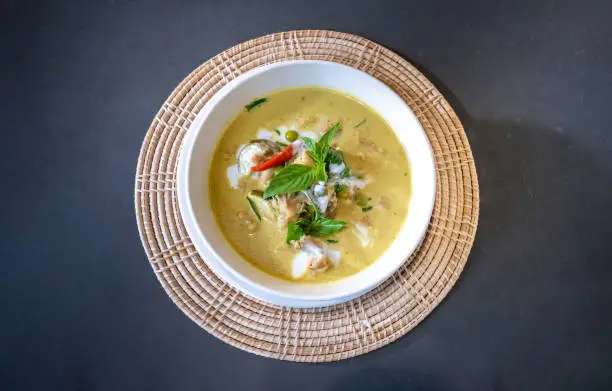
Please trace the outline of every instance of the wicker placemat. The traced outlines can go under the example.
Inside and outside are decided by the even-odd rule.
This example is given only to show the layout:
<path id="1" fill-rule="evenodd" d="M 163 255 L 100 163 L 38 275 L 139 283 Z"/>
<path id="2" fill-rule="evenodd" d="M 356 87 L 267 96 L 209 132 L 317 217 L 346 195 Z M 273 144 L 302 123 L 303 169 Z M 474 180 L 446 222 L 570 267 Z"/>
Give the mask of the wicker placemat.
<path id="1" fill-rule="evenodd" d="M 462 125 L 451 107 L 429 80 L 400 56 L 373 42 L 354 35 L 328 31 L 305 30 L 273 34 L 245 42 L 226 50 L 203 64 L 182 81 L 162 106 L 145 137 L 138 163 L 135 194 L 136 213 L 142 242 L 155 273 L 171 299 L 194 321 L 210 333 L 233 346 L 264 356 L 295 361 L 320 362 L 338 360 L 366 353 L 392 342 L 412 329 L 436 307 L 456 282 L 467 260 L 475 235 L 479 209 L 479 193 L 474 161 Z M 175 186 L 178 157 L 182 141 L 191 123 L 206 102 L 223 86 L 240 74 L 261 65 L 293 59 L 314 59 L 338 62 L 365 71 L 387 84 L 407 102 L 425 129 L 434 152 L 437 175 L 436 201 L 428 232 L 410 261 L 379 287 L 367 294 L 344 304 L 316 309 L 290 309 L 267 304 L 240 293 L 216 276 L 197 253 L 183 225 L 178 207 Z"/>

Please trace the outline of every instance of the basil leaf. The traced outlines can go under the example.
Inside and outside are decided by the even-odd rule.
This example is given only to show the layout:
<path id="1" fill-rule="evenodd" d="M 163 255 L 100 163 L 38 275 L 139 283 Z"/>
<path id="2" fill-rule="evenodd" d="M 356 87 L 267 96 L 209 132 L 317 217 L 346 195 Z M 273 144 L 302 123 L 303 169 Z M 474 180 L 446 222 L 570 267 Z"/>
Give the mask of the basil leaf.
<path id="1" fill-rule="evenodd" d="M 257 99 L 246 105 L 245 104 L 245 109 L 248 111 L 250 111 L 257 106 L 267 101 L 268 99 L 264 97 L 265 98 L 261 98 Z"/>
<path id="2" fill-rule="evenodd" d="M 344 160 L 342 152 L 339 151 L 335 149 L 331 149 L 328 153 L 326 160 L 327 164 L 344 164 Z"/>
<path id="3" fill-rule="evenodd" d="M 316 146 L 316 152 L 320 160 L 324 161 L 325 160 L 331 144 L 336 133 L 340 127 L 340 122 L 338 122 L 330 128 L 320 139 Z"/>
<path id="4" fill-rule="evenodd" d="M 299 218 L 296 224 L 306 232 L 311 222 L 311 220 L 304 218 Z M 318 216 L 315 211 L 315 221 L 317 217 Z"/>
<path id="5" fill-rule="evenodd" d="M 330 145 L 336 133 L 340 127 L 340 122 L 338 122 L 329 129 L 313 147 L 311 142 L 307 142 L 309 146 L 312 149 L 310 154 L 315 162 L 315 171 L 317 180 L 322 181 L 327 181 L 326 166 L 326 160 L 330 147 Z"/>
<path id="6" fill-rule="evenodd" d="M 340 130 L 340 122 L 336 122 L 336 124 L 329 129 L 316 144 L 311 138 L 305 137 L 300 137 L 304 141 L 310 150 L 309 155 L 315 163 L 315 176 L 318 181 L 327 182 L 327 173 L 325 172 L 326 166 L 325 160 L 329 151 L 329 146 L 334 138 L 339 128 Z"/>
<path id="7" fill-rule="evenodd" d="M 313 236 L 323 237 L 331 235 L 335 233 L 341 229 L 346 225 L 346 222 L 338 220 L 324 218 L 320 218 L 311 223 L 308 228 L 307 233 Z"/>
<path id="8" fill-rule="evenodd" d="M 304 209 L 301 214 L 301 218 L 299 222 L 303 228 L 306 227 L 309 221 L 318 219 L 320 212 L 319 208 L 316 201 L 312 197 L 309 192 L 302 193 L 307 197 L 309 202 L 305 204 Z"/>
<path id="9" fill-rule="evenodd" d="M 308 137 L 303 136 L 299 138 L 302 139 L 306 145 L 310 150 L 314 151 L 316 144 L 316 143 L 313 139 Z"/>
<path id="10" fill-rule="evenodd" d="M 290 244 L 291 241 L 295 240 L 299 240 L 304 236 L 304 232 L 300 225 L 299 224 L 294 222 L 289 222 L 288 227 L 286 239 L 286 244 Z"/>
<path id="11" fill-rule="evenodd" d="M 326 166 L 324 163 L 321 163 L 317 161 L 315 167 L 315 174 L 317 181 L 321 181 L 325 182 L 327 181 Z"/>
<path id="12" fill-rule="evenodd" d="M 262 219 L 259 213 L 256 208 L 254 203 L 248 195 L 246 198 L 248 202 L 250 209 L 256 217 L 260 223 L 262 220 Z"/>
<path id="13" fill-rule="evenodd" d="M 272 179 L 270 183 L 264 192 L 264 198 L 268 198 L 277 195 L 302 191 L 308 189 L 313 183 L 315 176 L 313 168 L 304 165 L 296 164 L 289 165 L 280 170 Z"/>
<path id="14" fill-rule="evenodd" d="M 328 169 L 331 164 L 339 165 L 344 163 L 344 169 L 341 173 L 332 175 L 334 176 L 344 178 L 349 176 L 350 170 L 345 160 L 341 151 L 334 149 L 330 149 L 330 150 L 327 156 L 326 163 Z"/>

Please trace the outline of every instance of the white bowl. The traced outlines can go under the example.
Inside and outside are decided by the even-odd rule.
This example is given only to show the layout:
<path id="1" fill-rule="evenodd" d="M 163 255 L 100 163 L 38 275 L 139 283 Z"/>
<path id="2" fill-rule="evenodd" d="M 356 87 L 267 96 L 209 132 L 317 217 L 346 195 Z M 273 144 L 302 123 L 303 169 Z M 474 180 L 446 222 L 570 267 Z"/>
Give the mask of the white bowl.
<path id="1" fill-rule="evenodd" d="M 186 135 L 179 160 L 177 188 L 180 211 L 187 230 L 198 252 L 214 272 L 229 284 L 248 295 L 278 305 L 293 307 L 317 307 L 341 303 L 363 294 L 377 286 L 394 273 L 409 257 L 421 240 L 428 226 L 435 198 L 435 172 L 432 152 L 423 128 L 405 102 L 383 83 L 367 74 L 353 68 L 335 63 L 319 61 L 293 61 L 274 64 L 254 69 L 234 79 L 213 96 L 199 114 Z M 396 239 L 385 253 L 369 267 L 354 275 L 331 283 L 311 284 L 293 283 L 276 278 L 257 269 L 247 262 L 228 244 L 218 228 L 209 200 L 209 169 L 216 146 L 226 126 L 244 106 L 254 99 L 275 90 L 301 86 L 330 88 L 350 95 L 370 106 L 383 117 L 395 132 L 406 152 L 410 164 L 412 189 L 408 216 Z"/>

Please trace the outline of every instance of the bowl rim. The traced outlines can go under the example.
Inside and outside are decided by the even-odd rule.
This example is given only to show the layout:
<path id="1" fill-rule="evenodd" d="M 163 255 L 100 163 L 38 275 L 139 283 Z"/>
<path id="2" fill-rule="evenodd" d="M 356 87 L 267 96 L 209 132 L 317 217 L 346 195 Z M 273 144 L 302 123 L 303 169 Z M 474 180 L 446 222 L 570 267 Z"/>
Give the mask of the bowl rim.
<path id="1" fill-rule="evenodd" d="M 182 220 L 194 246 L 206 264 L 222 279 L 238 290 L 263 301 L 278 305 L 300 308 L 309 307 L 319 307 L 342 303 L 369 292 L 385 281 L 403 265 L 410 261 L 410 257 L 418 247 L 426 233 L 433 210 L 437 185 L 433 152 L 428 137 L 421 123 L 405 101 L 383 82 L 361 70 L 345 65 L 329 61 L 313 60 L 289 60 L 260 66 L 238 76 L 214 94 L 204 105 L 190 126 L 181 146 L 177 171 L 177 197 Z M 302 64 L 318 64 L 341 68 L 359 73 L 374 83 L 404 106 L 412 116 L 428 148 L 424 153 L 431 169 L 430 173 L 432 184 L 426 205 L 420 205 L 425 209 L 427 217 L 420 228 L 419 238 L 413 238 L 414 246 L 398 260 L 387 274 L 364 285 L 358 285 L 353 290 L 311 298 L 270 288 L 250 279 L 231 267 L 208 241 L 197 220 L 191 201 L 189 180 L 192 156 L 195 143 L 205 121 L 227 95 L 247 80 L 259 74 L 279 68 Z M 337 91 L 352 96 L 344 90 Z M 368 267 L 356 274 L 367 271 Z M 307 284 L 316 286 L 316 282 Z M 371 263 L 375 264 L 378 260 Z"/>

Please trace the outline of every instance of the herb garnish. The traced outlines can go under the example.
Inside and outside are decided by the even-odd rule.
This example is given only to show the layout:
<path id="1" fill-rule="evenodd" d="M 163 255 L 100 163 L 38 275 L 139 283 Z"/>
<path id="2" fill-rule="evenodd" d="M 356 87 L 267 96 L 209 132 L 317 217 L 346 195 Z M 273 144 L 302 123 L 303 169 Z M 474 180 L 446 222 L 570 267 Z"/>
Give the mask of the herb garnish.
<path id="1" fill-rule="evenodd" d="M 256 217 L 259 222 L 263 221 L 262 220 L 260 215 L 255 206 L 253 201 L 251 200 L 249 196 L 246 196 L 247 202 L 248 200 L 249 207 L 252 212 Z"/>
<path id="2" fill-rule="evenodd" d="M 303 235 L 308 235 L 320 237 L 324 237 L 332 235 L 341 229 L 346 225 L 346 222 L 327 218 L 322 218 L 317 215 L 312 221 L 305 218 L 301 218 L 296 222 L 289 223 L 286 241 L 288 244 L 292 241 L 301 239 Z"/>
<path id="3" fill-rule="evenodd" d="M 268 99 L 264 97 L 265 98 L 261 98 L 257 99 L 246 105 L 245 104 L 245 108 L 247 111 L 251 111 L 254 108 L 267 101 Z"/>
<path id="4" fill-rule="evenodd" d="M 344 160 L 343 155 L 341 151 L 335 149 L 331 149 L 328 154 L 326 159 L 328 164 L 344 164 Z"/>
<path id="5" fill-rule="evenodd" d="M 298 192 L 310 188 L 315 178 L 315 173 L 313 168 L 299 164 L 291 164 L 281 169 L 272 179 L 270 183 L 264 192 L 264 198 L 269 198 L 277 195 Z"/>
<path id="6" fill-rule="evenodd" d="M 329 239 L 327 240 L 326 241 L 331 244 L 335 244 L 338 243 L 338 240 Z"/>
<path id="7" fill-rule="evenodd" d="M 305 142 L 306 146 L 310 149 L 309 154 L 315 163 L 315 176 L 318 181 L 327 181 L 326 166 L 326 160 L 330 149 L 330 145 L 336 133 L 340 128 L 340 122 L 337 122 L 323 135 L 319 141 L 315 143 L 315 141 L 307 137 L 300 138 Z"/>
<path id="8" fill-rule="evenodd" d="M 301 239 L 304 235 L 308 235 L 320 237 L 326 237 L 335 233 L 344 227 L 347 223 L 343 221 L 325 218 L 321 216 L 319 209 L 315 205 L 311 205 L 311 207 L 306 210 L 296 222 L 289 222 L 286 241 L 289 245 L 291 241 Z"/>
<path id="9" fill-rule="evenodd" d="M 310 150 L 314 150 L 316 145 L 316 142 L 312 139 L 308 137 L 302 136 L 299 138 L 302 139 L 306 145 Z"/>
<path id="10" fill-rule="evenodd" d="M 319 218 L 310 224 L 305 232 L 310 235 L 315 236 L 322 237 L 329 236 L 333 234 L 338 231 L 346 225 L 346 222 L 343 221 L 325 218 Z"/>
<path id="11" fill-rule="evenodd" d="M 326 159 L 326 163 L 328 170 L 330 165 L 334 164 L 335 165 L 344 165 L 344 169 L 339 176 L 343 178 L 348 177 L 350 172 L 349 168 L 344 159 L 342 152 L 336 149 L 331 148 L 329 152 Z"/>
<path id="12" fill-rule="evenodd" d="M 276 129 L 273 130 L 278 134 L 276 135 L 279 135 L 280 137 L 281 133 L 280 130 Z"/>
<path id="13" fill-rule="evenodd" d="M 357 124 L 356 123 L 355 128 L 359 128 L 361 126 L 366 123 L 367 120 L 365 118 Z"/>
<path id="14" fill-rule="evenodd" d="M 304 232 L 303 230 L 297 222 L 290 222 L 288 226 L 286 241 L 287 244 L 291 244 L 289 243 L 294 240 L 299 240 L 304 236 Z"/>
<path id="15" fill-rule="evenodd" d="M 368 207 L 363 207 L 362 209 L 362 213 L 363 211 L 364 213 L 369 211 L 374 207 L 370 206 L 366 206 Z"/>

